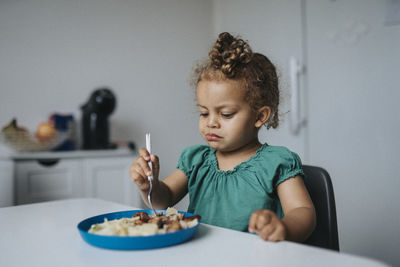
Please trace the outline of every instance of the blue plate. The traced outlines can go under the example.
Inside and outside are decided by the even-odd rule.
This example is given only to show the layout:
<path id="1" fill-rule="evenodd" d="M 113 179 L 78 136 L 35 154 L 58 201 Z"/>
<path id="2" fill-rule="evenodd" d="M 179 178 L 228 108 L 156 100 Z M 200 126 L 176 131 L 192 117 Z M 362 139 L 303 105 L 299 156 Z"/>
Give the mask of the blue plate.
<path id="1" fill-rule="evenodd" d="M 152 210 L 131 210 L 129 211 L 123 211 L 104 214 L 88 218 L 80 222 L 77 227 L 83 239 L 88 243 L 94 246 L 108 249 L 125 250 L 135 250 L 159 248 L 178 244 L 190 239 L 197 231 L 199 224 L 193 227 L 170 233 L 160 234 L 148 236 L 108 236 L 92 234 L 88 232 L 92 224 L 103 223 L 105 218 L 111 220 L 131 217 L 138 212 L 145 212 L 152 215 Z M 179 211 L 179 213 L 183 213 L 185 216 L 193 216 L 193 214 Z M 162 212 L 165 214 L 165 210 L 156 210 L 157 213 Z"/>

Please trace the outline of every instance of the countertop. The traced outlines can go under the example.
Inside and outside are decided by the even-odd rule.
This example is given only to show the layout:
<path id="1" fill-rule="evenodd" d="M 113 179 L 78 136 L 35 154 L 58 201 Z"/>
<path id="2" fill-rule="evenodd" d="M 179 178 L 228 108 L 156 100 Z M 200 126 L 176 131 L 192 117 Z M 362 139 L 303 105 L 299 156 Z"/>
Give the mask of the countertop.
<path id="1" fill-rule="evenodd" d="M 125 156 L 136 155 L 136 151 L 132 150 L 128 148 L 117 148 L 119 149 L 95 150 L 83 150 L 61 151 L 54 151 L 32 152 L 11 152 L 7 154 L 1 154 L 0 159 L 19 160 L 28 160 L 35 159 L 33 160 L 52 159 L 80 158 L 95 157 L 114 157 Z"/>

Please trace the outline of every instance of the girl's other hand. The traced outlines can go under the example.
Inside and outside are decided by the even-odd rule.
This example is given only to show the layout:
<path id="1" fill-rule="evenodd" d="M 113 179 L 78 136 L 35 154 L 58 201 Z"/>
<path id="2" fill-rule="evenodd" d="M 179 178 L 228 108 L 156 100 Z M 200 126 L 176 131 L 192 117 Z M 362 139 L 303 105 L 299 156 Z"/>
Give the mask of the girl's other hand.
<path id="1" fill-rule="evenodd" d="M 258 234 L 262 239 L 269 241 L 275 242 L 285 240 L 287 232 L 284 224 L 274 212 L 266 209 L 258 210 L 252 213 L 249 222 L 249 226 L 248 228 L 249 232 L 254 232 Z"/>
<path id="2" fill-rule="evenodd" d="M 130 168 L 130 177 L 133 182 L 138 186 L 139 190 L 144 191 L 148 191 L 149 187 L 148 176 L 153 175 L 153 182 L 158 181 L 159 169 L 159 158 L 155 155 L 150 153 L 144 148 L 139 148 L 139 155 L 136 159 L 132 164 Z M 153 172 L 151 172 L 148 162 L 152 163 Z"/>

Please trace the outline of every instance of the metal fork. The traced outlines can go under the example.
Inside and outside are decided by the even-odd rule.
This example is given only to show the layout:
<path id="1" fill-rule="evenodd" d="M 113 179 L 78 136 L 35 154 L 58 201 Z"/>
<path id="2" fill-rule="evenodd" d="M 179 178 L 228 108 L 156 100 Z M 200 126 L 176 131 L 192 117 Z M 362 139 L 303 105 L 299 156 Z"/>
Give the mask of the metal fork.
<path id="1" fill-rule="evenodd" d="M 158 215 L 157 214 L 154 208 L 153 207 L 151 199 L 152 187 L 152 178 L 150 178 L 150 175 L 148 178 L 150 187 L 147 198 L 152 210 L 153 210 L 154 214 Z"/>
<path id="2" fill-rule="evenodd" d="M 154 208 L 153 207 L 151 199 L 152 188 L 152 184 L 153 178 L 152 174 L 148 177 L 149 184 L 150 186 L 147 198 L 152 210 L 156 216 L 157 214 Z M 146 136 L 146 147 L 147 151 L 151 154 L 151 140 L 150 133 L 147 133 Z M 148 163 L 148 164 L 150 168 L 151 172 L 152 173 L 152 164 L 150 160 Z"/>

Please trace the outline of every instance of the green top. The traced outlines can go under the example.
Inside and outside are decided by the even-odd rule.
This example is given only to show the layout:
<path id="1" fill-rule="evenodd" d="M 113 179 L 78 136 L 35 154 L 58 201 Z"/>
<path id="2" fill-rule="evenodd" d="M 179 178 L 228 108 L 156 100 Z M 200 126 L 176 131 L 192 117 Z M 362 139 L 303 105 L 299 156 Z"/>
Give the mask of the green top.
<path id="1" fill-rule="evenodd" d="M 287 179 L 303 173 L 301 161 L 298 155 L 284 147 L 264 145 L 257 150 L 256 154 L 246 161 L 239 164 L 232 170 L 225 171 L 219 170 L 214 148 L 203 145 L 191 146 L 184 149 L 179 159 L 178 168 L 184 172 L 188 179 L 188 188 L 190 200 L 188 211 L 201 216 L 203 223 L 229 228 L 242 231 L 247 231 L 249 218 L 253 211 L 260 209 L 269 209 L 277 213 L 278 217 L 283 218 L 281 205 L 276 192 L 277 186 Z"/>

